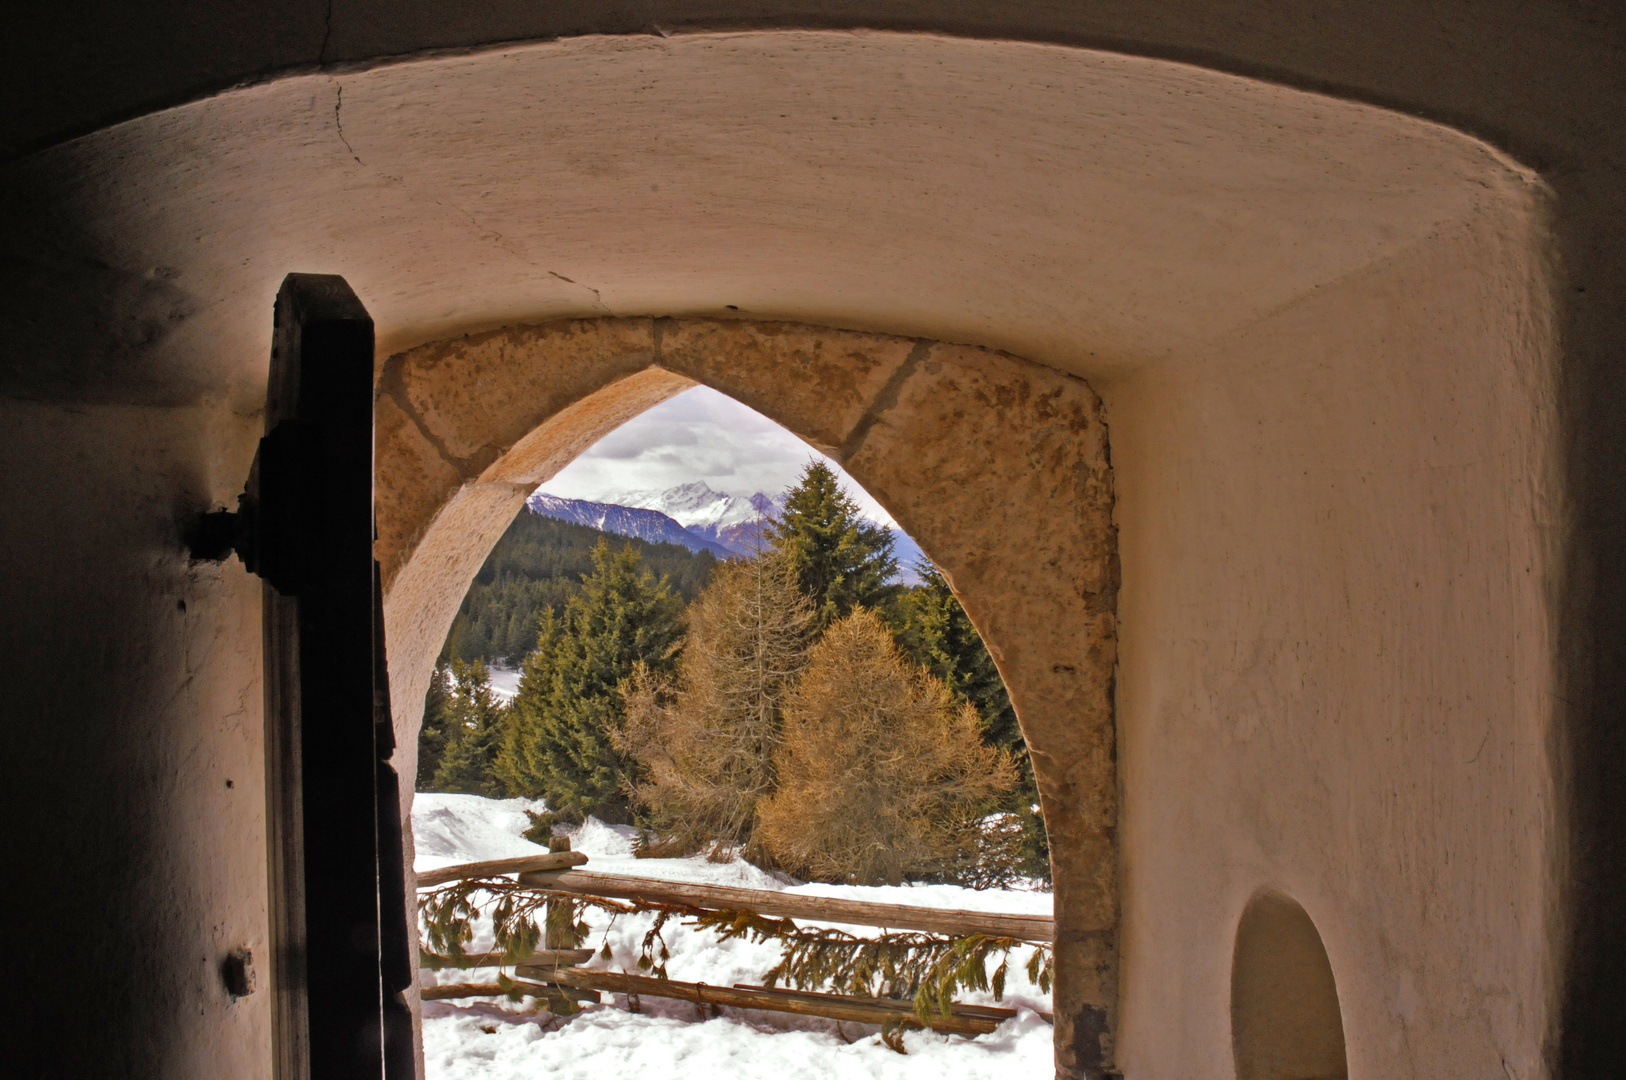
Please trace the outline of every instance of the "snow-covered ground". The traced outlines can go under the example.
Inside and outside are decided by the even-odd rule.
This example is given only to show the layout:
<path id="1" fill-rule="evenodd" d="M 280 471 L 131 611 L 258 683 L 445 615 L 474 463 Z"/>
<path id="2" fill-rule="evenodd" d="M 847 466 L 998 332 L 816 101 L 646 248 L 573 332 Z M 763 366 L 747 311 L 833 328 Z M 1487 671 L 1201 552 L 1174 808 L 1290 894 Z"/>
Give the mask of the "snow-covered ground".
<path id="1" fill-rule="evenodd" d="M 509 669 L 493 665 L 488 667 L 488 676 L 489 684 L 495 697 L 504 703 L 511 702 L 517 693 L 523 672 L 517 669 Z"/>
<path id="2" fill-rule="evenodd" d="M 424 1003 L 424 1047 L 430 1080 L 503 1080 L 540 1077 L 597 1079 L 658 1074 L 664 1080 L 845 1078 L 852 1077 L 988 1080 L 1046 1075 L 1052 1070 L 1051 1027 L 1033 1012 L 1050 1010 L 1049 998 L 1026 978 L 1023 952 L 1012 955 L 1004 1005 L 1019 1012 L 992 1034 L 971 1038 L 913 1031 L 904 1035 L 907 1056 L 881 1046 L 874 1027 L 773 1013 L 725 1009 L 722 1016 L 703 1021 L 692 1003 L 645 998 L 640 1013 L 627 1012 L 625 999 L 615 994 L 569 1018 L 531 1012 L 499 998 Z M 938 907 L 1050 915 L 1049 893 L 998 890 L 976 891 L 953 886 L 855 887 L 787 884 L 745 862 L 711 863 L 702 858 L 637 860 L 632 853 L 632 830 L 590 820 L 572 833 L 572 847 L 590 856 L 586 870 Z M 417 870 L 542 851 L 520 835 L 529 823 L 524 811 L 541 809 L 542 803 L 420 792 L 415 798 L 413 820 Z M 779 957 L 777 946 L 740 940 L 719 942 L 713 934 L 670 925 L 665 930 L 671 978 L 723 986 L 760 982 Z M 589 909 L 592 948 L 610 945 L 614 960 L 595 959 L 590 966 L 635 972 L 638 947 L 652 917 L 609 918 Z M 495 970 L 423 972 L 424 983 L 495 981 Z M 492 946 L 488 929 L 470 946 L 471 952 Z M 961 1000 L 994 1005 L 990 995 L 965 995 Z"/>

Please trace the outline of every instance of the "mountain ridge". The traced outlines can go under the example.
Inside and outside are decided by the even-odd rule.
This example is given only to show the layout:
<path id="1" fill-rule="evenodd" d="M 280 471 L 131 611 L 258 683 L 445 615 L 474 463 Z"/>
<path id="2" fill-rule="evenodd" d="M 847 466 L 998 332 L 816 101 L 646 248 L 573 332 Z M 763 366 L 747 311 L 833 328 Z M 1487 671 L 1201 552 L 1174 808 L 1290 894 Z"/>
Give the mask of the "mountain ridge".
<path id="1" fill-rule="evenodd" d="M 692 551 L 709 551 L 717 557 L 726 559 L 736 557 L 741 553 L 713 539 L 691 531 L 669 516 L 651 509 L 565 498 L 538 491 L 527 500 L 526 507 L 534 513 L 587 526 L 604 532 L 656 542 L 680 544 Z"/>
<path id="2" fill-rule="evenodd" d="M 723 533 L 739 530 L 741 526 L 752 526 L 763 519 L 776 520 L 782 511 L 785 495 L 771 496 L 759 491 L 749 496 L 731 495 L 715 491 L 702 479 L 662 490 L 638 490 L 619 493 L 612 498 L 616 505 L 652 510 L 664 514 L 695 534 L 721 542 Z M 742 553 L 748 553 L 747 549 L 735 548 Z"/>
<path id="3" fill-rule="evenodd" d="M 748 496 L 731 495 L 713 490 L 703 479 L 660 490 L 637 490 L 618 493 L 603 502 L 567 498 L 536 491 L 525 504 L 532 512 L 584 525 L 610 533 L 652 541 L 681 544 L 693 551 L 708 551 L 720 558 L 750 557 L 768 543 L 764 527 L 780 517 L 787 493 L 771 496 L 760 491 Z M 900 528 L 887 527 L 893 538 L 898 565 L 897 579 L 906 584 L 920 584 L 913 565 L 925 555 L 914 541 Z"/>

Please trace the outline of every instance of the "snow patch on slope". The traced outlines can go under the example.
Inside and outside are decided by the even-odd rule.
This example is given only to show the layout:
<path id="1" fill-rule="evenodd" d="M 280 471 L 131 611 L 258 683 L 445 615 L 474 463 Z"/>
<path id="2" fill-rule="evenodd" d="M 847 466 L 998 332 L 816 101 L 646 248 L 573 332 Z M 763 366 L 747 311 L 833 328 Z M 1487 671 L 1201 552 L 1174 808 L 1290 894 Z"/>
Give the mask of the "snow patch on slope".
<path id="1" fill-rule="evenodd" d="M 781 517 L 788 491 L 771 496 L 759 491 L 747 497 L 715 491 L 702 479 L 662 490 L 628 491 L 608 497 L 605 504 L 639 509 L 657 513 L 678 523 L 692 534 L 712 541 L 740 554 L 750 555 L 766 543 L 762 534 L 765 526 Z M 895 579 L 907 585 L 919 585 L 922 581 L 913 567 L 925 555 L 911 537 L 889 521 L 876 521 L 892 534 L 898 567 Z"/>
<path id="2" fill-rule="evenodd" d="M 855 1024 L 842 1025 L 843 1032 L 806 1030 L 765 1031 L 754 1023 L 731 1016 L 699 1022 L 693 1006 L 680 1005 L 686 1016 L 641 1015 L 595 1006 L 572 1019 L 543 1023 L 495 1008 L 430 1017 L 425 1006 L 424 1043 L 427 1075 L 435 1080 L 607 1080 L 611 1078 L 658 1077 L 662 1080 L 887 1080 L 1026 1080 L 1049 1076 L 1054 1070 L 1050 1025 L 1027 1012 L 991 1033 L 971 1040 L 912 1031 L 903 1036 L 907 1057 L 878 1046 L 870 1030 Z"/>

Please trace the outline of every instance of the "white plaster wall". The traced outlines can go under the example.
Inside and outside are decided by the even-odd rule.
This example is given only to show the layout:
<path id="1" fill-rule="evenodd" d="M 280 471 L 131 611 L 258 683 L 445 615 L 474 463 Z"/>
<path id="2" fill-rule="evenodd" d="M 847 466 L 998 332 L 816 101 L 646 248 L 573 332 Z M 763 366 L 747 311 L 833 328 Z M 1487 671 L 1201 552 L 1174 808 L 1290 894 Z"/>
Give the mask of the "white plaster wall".
<path id="1" fill-rule="evenodd" d="M 1547 740 L 1553 715 L 1551 571 L 1563 513 L 1554 483 L 1552 359 L 1534 216 L 1490 210 L 1208 346 L 1187 361 L 1109 386 L 1121 543 L 1119 724 L 1125 878 L 1121 1063 L 1129 1077 L 1230 1077 L 1228 997 L 1235 927 L 1248 900 L 1262 886 L 1288 891 L 1314 918 L 1330 956 L 1342 1005 L 1351 1077 L 1499 1076 L 1539 1077 L 1547 1023 L 1554 794 Z"/>

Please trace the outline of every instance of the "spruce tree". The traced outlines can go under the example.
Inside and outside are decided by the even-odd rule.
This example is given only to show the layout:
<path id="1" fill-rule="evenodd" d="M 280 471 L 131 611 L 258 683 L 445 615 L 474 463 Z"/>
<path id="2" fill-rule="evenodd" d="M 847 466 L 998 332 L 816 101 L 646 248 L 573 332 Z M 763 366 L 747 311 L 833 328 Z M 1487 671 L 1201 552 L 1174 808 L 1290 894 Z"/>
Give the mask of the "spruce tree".
<path id="1" fill-rule="evenodd" d="M 504 722 L 495 772 L 511 794 L 545 798 L 552 810 L 573 818 L 589 814 L 618 823 L 630 819 L 627 794 L 633 763 L 611 743 L 611 732 L 620 726 L 623 713 L 622 684 L 640 663 L 660 675 L 670 671 L 682 630 L 682 599 L 673 594 L 664 577 L 658 581 L 643 567 L 637 550 L 629 543 L 617 553 L 602 539 L 592 553 L 593 569 L 559 616 L 548 610 L 542 616 L 538 645 L 523 663 L 520 688 Z"/>
<path id="2" fill-rule="evenodd" d="M 780 743 L 783 704 L 801 672 L 807 646 L 810 606 L 784 556 L 772 550 L 719 566 L 689 611 L 689 627 L 674 686 L 640 667 L 626 693 L 626 720 L 616 743 L 639 761 L 643 775 L 632 791 L 659 848 L 686 853 L 709 845 L 718 858 L 742 847 L 751 857 L 759 802 L 774 791 L 773 755 Z"/>
<path id="3" fill-rule="evenodd" d="M 493 771 L 502 716 L 507 711 L 496 699 L 489 685 L 489 675 L 483 662 L 476 660 L 467 663 L 453 658 L 450 668 L 453 683 L 444 708 L 444 749 L 433 776 L 433 787 L 436 791 L 488 795 L 495 794 L 497 789 Z"/>
<path id="4" fill-rule="evenodd" d="M 813 629 L 818 633 L 859 606 L 882 610 L 893 602 L 899 589 L 887 582 L 898 569 L 889 530 L 864 520 L 855 501 L 842 489 L 833 471 L 820 461 L 811 461 L 788 496 L 781 518 L 767 529 L 773 545 L 796 567 L 799 583 L 812 604 Z"/>
<path id="5" fill-rule="evenodd" d="M 426 695 L 418 745 L 418 758 L 415 791 L 434 791 L 433 779 L 440 765 L 447 741 L 450 668 L 444 655 L 436 664 Z"/>
<path id="6" fill-rule="evenodd" d="M 1021 743 L 1022 737 L 1015 714 L 1002 679 L 981 638 L 938 568 L 924 559 L 913 567 L 922 584 L 905 590 L 894 610 L 894 630 L 900 646 L 916 662 L 944 681 L 950 691 L 972 703 L 979 711 L 984 739 L 992 745 L 1010 747 Z"/>
<path id="7" fill-rule="evenodd" d="M 977 709 L 983 742 L 1008 753 L 1017 769 L 1019 779 L 1001 807 L 1015 817 L 1020 829 L 1017 846 L 1019 870 L 1023 875 L 1046 880 L 1050 878 L 1048 843 L 1042 816 L 1035 810 L 1039 800 L 1031 760 L 1005 685 L 980 636 L 937 567 L 923 559 L 914 568 L 922 584 L 906 589 L 893 610 L 894 631 L 900 646 L 911 659 L 942 680 L 951 692 Z"/>

